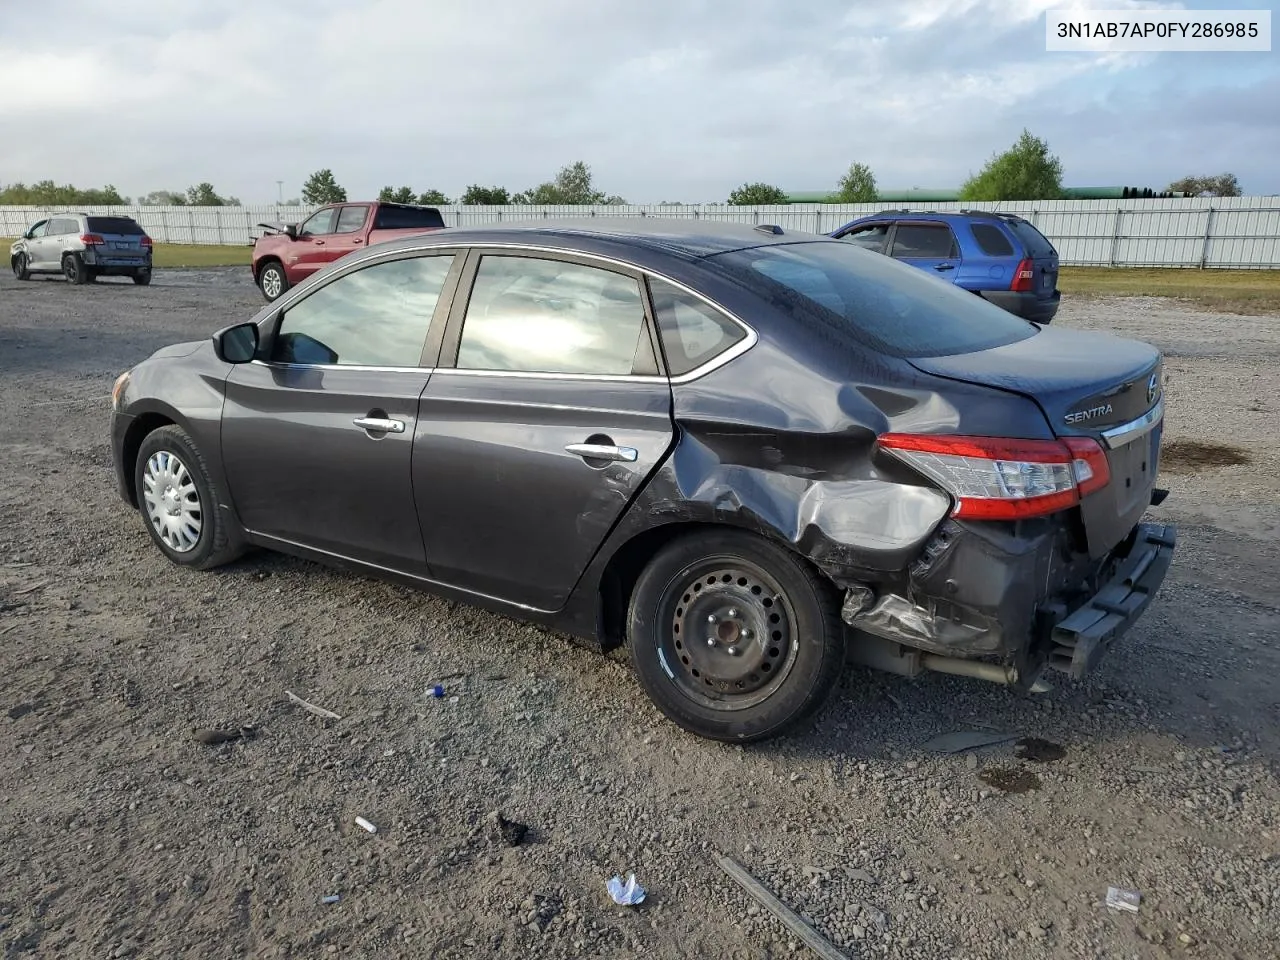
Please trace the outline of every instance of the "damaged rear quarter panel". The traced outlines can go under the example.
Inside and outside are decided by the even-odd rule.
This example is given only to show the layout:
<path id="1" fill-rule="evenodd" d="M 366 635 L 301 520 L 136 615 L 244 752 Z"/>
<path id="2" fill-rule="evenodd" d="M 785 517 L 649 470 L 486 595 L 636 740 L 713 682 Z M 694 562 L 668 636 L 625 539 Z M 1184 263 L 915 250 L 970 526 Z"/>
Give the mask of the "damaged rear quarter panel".
<path id="1" fill-rule="evenodd" d="M 607 540 L 579 585 L 578 606 L 585 616 L 588 592 L 594 598 L 610 560 L 634 538 L 671 524 L 720 524 L 748 530 L 787 545 L 811 560 L 840 587 L 858 584 L 906 586 L 909 568 L 949 512 L 951 499 L 888 454 L 877 454 L 874 440 L 883 432 L 961 433 L 1052 438 L 1050 427 L 1034 402 L 1009 392 L 936 378 L 902 362 L 846 342 L 835 344 L 778 316 L 751 319 L 761 338 L 753 348 L 731 362 L 691 382 L 672 385 L 677 440 L 672 451 Z"/>

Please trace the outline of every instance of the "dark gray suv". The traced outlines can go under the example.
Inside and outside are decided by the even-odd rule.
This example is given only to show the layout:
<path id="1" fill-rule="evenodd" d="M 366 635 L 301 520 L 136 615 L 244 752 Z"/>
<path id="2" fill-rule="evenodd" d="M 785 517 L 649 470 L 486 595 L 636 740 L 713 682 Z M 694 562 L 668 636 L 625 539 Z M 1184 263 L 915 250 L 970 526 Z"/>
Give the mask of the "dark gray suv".
<path id="1" fill-rule="evenodd" d="M 37 274 L 61 274 L 75 284 L 89 283 L 103 276 L 129 276 L 138 285 L 149 285 L 152 276 L 153 254 L 152 240 L 135 220 L 126 216 L 105 216 L 81 214 L 62 214 L 35 223 L 12 245 L 10 251 L 11 267 L 16 278 L 24 281 Z"/>
<path id="2" fill-rule="evenodd" d="M 1030 689 L 1048 667 L 1081 676 L 1148 606 L 1172 559 L 1174 529 L 1143 517 L 1164 495 L 1155 485 L 1162 429 L 1161 356 L 1151 345 L 1098 333 L 1040 327 L 906 265 L 839 240 L 735 225 L 612 218 L 565 225 L 455 229 L 379 244 L 326 266 L 256 314 L 203 340 L 166 347 L 121 376 L 113 389 L 111 442 L 120 494 L 168 559 L 204 570 L 260 546 L 396 580 L 563 630 L 600 649 L 627 643 L 641 684 L 668 718 L 702 735 L 736 742 L 770 737 L 809 717 L 831 692 L 847 656 L 907 675 L 934 669 Z"/>

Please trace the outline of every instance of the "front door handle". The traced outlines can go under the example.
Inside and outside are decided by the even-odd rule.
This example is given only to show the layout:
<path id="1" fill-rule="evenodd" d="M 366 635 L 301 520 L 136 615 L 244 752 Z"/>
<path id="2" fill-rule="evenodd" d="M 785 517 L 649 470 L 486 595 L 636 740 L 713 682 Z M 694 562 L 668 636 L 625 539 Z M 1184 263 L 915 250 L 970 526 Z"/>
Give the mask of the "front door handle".
<path id="1" fill-rule="evenodd" d="M 369 432 L 393 433 L 399 434 L 404 432 L 405 428 L 404 421 L 388 418 L 363 417 L 352 420 L 354 425 Z"/>
<path id="2" fill-rule="evenodd" d="M 955 269 L 955 266 L 952 264 L 940 264 L 936 265 L 934 269 L 938 271 L 945 271 Z"/>
<path id="3" fill-rule="evenodd" d="M 628 462 L 635 462 L 638 458 L 638 452 L 635 448 L 611 445 L 586 443 L 577 443 L 568 445 L 564 448 L 567 452 L 589 460 L 602 460 Z"/>

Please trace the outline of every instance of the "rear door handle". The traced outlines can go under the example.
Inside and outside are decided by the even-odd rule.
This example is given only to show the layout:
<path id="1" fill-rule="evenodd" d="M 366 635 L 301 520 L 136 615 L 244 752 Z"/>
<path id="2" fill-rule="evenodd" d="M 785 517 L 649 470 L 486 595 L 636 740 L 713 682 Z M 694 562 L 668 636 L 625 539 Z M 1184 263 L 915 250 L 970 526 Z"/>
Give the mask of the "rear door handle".
<path id="1" fill-rule="evenodd" d="M 369 432 L 393 433 L 399 434 L 404 432 L 405 428 L 404 421 L 388 418 L 363 417 L 352 420 L 354 425 Z"/>
<path id="2" fill-rule="evenodd" d="M 628 462 L 635 462 L 638 458 L 638 452 L 635 448 L 611 445 L 584 443 L 568 444 L 564 449 L 568 452 L 586 459 Z"/>

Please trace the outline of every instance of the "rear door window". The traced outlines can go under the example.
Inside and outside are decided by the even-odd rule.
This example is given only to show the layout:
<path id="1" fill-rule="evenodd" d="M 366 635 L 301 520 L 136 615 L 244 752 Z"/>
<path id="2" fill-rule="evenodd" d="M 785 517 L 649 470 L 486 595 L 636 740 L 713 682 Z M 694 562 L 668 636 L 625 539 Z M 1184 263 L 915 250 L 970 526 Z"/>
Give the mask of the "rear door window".
<path id="1" fill-rule="evenodd" d="M 746 332 L 741 326 L 696 296 L 664 280 L 651 277 L 649 284 L 657 324 L 670 375 L 681 376 L 707 363 L 747 337 Z"/>
<path id="2" fill-rule="evenodd" d="M 464 370 L 620 376 L 652 371 L 653 351 L 645 325 L 645 314 L 639 281 L 633 277 L 573 262 L 509 255 L 484 255 L 480 261 L 464 318 L 456 366 Z"/>
<path id="3" fill-rule="evenodd" d="M 898 259 L 925 258 L 943 259 L 956 256 L 958 252 L 954 237 L 949 227 L 944 224 L 931 224 L 898 222 L 892 245 L 891 256 Z"/>
<path id="4" fill-rule="evenodd" d="M 1013 247 L 1005 233 L 998 226 L 988 223 L 972 223 L 971 227 L 974 237 L 983 253 L 991 257 L 1005 257 L 1012 256 L 1014 252 Z"/>
<path id="5" fill-rule="evenodd" d="M 144 236 L 144 230 L 134 219 L 126 217 L 103 217 L 87 217 L 87 228 L 90 233 L 132 236 Z"/>
<path id="6" fill-rule="evenodd" d="M 829 240 L 772 245 L 714 255 L 704 261 L 723 270 L 728 276 L 790 316 L 791 320 L 829 337 L 833 330 L 881 353 L 901 357 L 932 357 L 974 352 L 1027 339 L 1037 333 L 1036 326 L 950 283 L 941 283 L 912 266 L 884 257 L 867 257 L 847 244 Z"/>
<path id="7" fill-rule="evenodd" d="M 338 234 L 356 232 L 362 228 L 367 217 L 368 206 L 356 205 L 358 206 L 348 206 L 341 208 L 335 231 Z"/>

